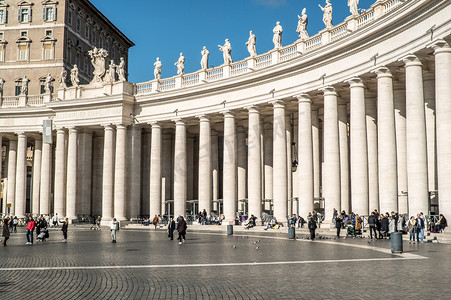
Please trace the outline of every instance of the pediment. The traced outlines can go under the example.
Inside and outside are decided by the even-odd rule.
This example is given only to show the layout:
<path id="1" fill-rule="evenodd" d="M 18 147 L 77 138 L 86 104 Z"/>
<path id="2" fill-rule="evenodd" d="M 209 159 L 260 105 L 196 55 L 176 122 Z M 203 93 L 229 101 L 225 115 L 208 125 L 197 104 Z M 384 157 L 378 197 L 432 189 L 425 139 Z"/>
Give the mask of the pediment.
<path id="1" fill-rule="evenodd" d="M 41 41 L 42 42 L 53 42 L 57 41 L 54 37 L 48 36 L 46 36 L 42 38 Z"/>
<path id="2" fill-rule="evenodd" d="M 26 1 L 21 1 L 16 5 L 20 7 L 21 6 L 33 6 L 34 4 L 34 3 Z"/>
<path id="3" fill-rule="evenodd" d="M 49 0 L 45 0 L 41 2 L 43 6 L 50 5 L 57 5 L 58 3 L 58 1 Z"/>
<path id="4" fill-rule="evenodd" d="M 9 7 L 9 4 L 2 2 L 0 2 L 0 8 L 5 8 Z"/>
<path id="5" fill-rule="evenodd" d="M 0 45 L 4 45 L 8 43 L 6 40 L 2 39 L 0 39 Z"/>
<path id="6" fill-rule="evenodd" d="M 19 37 L 16 41 L 16 43 L 30 43 L 33 41 L 28 37 Z"/>

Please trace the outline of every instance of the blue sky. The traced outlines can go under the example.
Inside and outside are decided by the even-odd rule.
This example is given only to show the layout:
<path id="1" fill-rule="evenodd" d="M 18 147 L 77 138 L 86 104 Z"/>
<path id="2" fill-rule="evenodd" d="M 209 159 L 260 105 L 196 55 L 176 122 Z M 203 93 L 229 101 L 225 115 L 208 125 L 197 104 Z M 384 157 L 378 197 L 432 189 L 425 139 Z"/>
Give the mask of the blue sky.
<path id="1" fill-rule="evenodd" d="M 283 46 L 290 44 L 299 39 L 296 30 L 298 17 L 305 6 L 309 20 L 307 28 L 310 37 L 325 28 L 322 19 L 322 12 L 317 4 L 325 5 L 325 0 L 168 0 L 135 0 L 131 1 L 107 0 L 90 0 L 93 4 L 136 44 L 130 51 L 129 62 L 129 81 L 136 83 L 153 79 L 153 64 L 158 56 L 163 63 L 162 78 L 170 77 L 176 75 L 176 67 L 173 63 L 177 61 L 180 52 L 183 52 L 186 59 L 185 66 L 185 73 L 195 72 L 200 69 L 201 50 L 205 45 L 210 52 L 209 65 L 220 66 L 223 62 L 222 53 L 218 49 L 217 44 L 223 44 L 226 37 L 230 40 L 232 47 L 232 56 L 234 61 L 239 61 L 249 56 L 245 44 L 249 36 L 249 30 L 253 30 L 257 38 L 257 53 L 261 54 L 272 49 L 272 30 L 275 25 L 276 21 L 280 21 L 284 30 L 282 40 Z M 333 8 L 333 24 L 340 24 L 350 13 L 347 4 L 347 0 L 332 0 Z M 359 8 L 368 9 L 376 0 L 360 0 Z"/>

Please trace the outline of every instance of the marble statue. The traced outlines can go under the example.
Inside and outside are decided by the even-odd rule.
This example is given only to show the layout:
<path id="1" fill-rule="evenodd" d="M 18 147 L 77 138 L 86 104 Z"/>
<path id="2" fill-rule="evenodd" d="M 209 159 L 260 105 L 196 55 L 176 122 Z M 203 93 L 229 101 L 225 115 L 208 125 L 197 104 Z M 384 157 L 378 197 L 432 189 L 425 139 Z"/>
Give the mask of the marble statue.
<path id="1" fill-rule="evenodd" d="M 73 67 L 73 68 L 70 75 L 72 86 L 77 87 L 79 86 L 79 70 L 76 64 Z"/>
<path id="2" fill-rule="evenodd" d="M 274 36 L 273 34 L 273 38 L 274 48 L 281 48 L 282 46 L 282 36 L 283 30 L 282 25 L 281 27 L 279 20 L 278 22 L 277 20 L 276 25 L 273 30 Z"/>
<path id="3" fill-rule="evenodd" d="M 156 62 L 154 64 L 155 68 L 154 66 L 154 73 L 155 79 L 159 80 L 160 78 L 161 80 L 161 74 L 162 64 L 159 58 L 160 57 L 157 57 Z"/>
<path id="4" fill-rule="evenodd" d="M 348 5 L 350 9 L 351 14 L 354 16 L 354 15 L 358 15 L 359 14 L 358 12 L 358 8 L 359 0 L 348 0 Z"/>
<path id="5" fill-rule="evenodd" d="M 173 64 L 176 66 L 177 66 L 177 75 L 182 75 L 184 74 L 184 70 L 185 56 L 184 58 L 183 53 L 180 53 L 180 56 L 176 63 Z"/>
<path id="6" fill-rule="evenodd" d="M 299 38 L 302 39 L 306 39 L 309 37 L 306 28 L 308 24 L 308 17 L 306 13 L 306 9 L 305 7 L 302 11 L 302 13 L 300 17 L 298 14 L 298 24 L 296 32 L 299 34 Z"/>
<path id="7" fill-rule="evenodd" d="M 323 12 L 323 21 L 326 27 L 326 28 L 330 28 L 333 26 L 332 21 L 332 5 L 330 2 L 330 0 L 326 0 L 326 4 L 323 8 L 320 4 L 318 4 L 321 9 Z"/>
<path id="8" fill-rule="evenodd" d="M 125 61 L 123 57 L 122 58 L 121 56 L 119 65 L 118 65 L 116 70 L 119 81 L 122 82 L 126 81 L 125 72 Z"/>
<path id="9" fill-rule="evenodd" d="M 202 51 L 201 52 L 202 57 L 201 62 L 201 69 L 204 70 L 208 69 L 208 66 L 209 52 L 206 47 L 207 46 L 204 46 Z"/>
<path id="10" fill-rule="evenodd" d="M 52 88 L 53 88 L 52 84 L 54 80 L 55 79 L 51 76 L 50 72 L 45 79 L 44 88 L 46 93 L 50 93 L 52 92 Z"/>
<path id="11" fill-rule="evenodd" d="M 254 33 L 253 35 L 253 31 L 250 31 L 250 35 L 248 40 L 246 43 L 247 49 L 251 57 L 253 57 L 257 55 L 256 48 L 256 37 Z"/>
<path id="12" fill-rule="evenodd" d="M 3 92 L 5 80 L 2 78 L 0 78 L 0 95 L 3 95 Z"/>
<path id="13" fill-rule="evenodd" d="M 114 62 L 114 60 L 110 60 L 110 63 L 108 71 L 105 74 L 105 76 L 104 81 L 108 83 L 114 83 L 116 80 L 116 66 Z"/>
<path id="14" fill-rule="evenodd" d="M 21 91 L 21 95 L 28 95 L 28 88 L 29 80 L 25 75 L 22 79 Z"/>
<path id="15" fill-rule="evenodd" d="M 94 77 L 91 83 L 101 83 L 106 71 L 105 64 L 105 59 L 108 55 L 108 54 L 107 50 L 94 48 L 93 50 L 88 51 L 88 54 L 91 58 L 91 62 L 94 68 L 94 69 L 93 73 Z"/>
<path id="16" fill-rule="evenodd" d="M 225 39 L 225 42 L 223 46 L 218 45 L 219 49 L 219 50 L 223 52 L 224 64 L 229 64 L 233 62 L 231 54 L 232 48 L 230 43 L 228 39 Z"/>
<path id="17" fill-rule="evenodd" d="M 66 82 L 67 80 L 67 72 L 65 67 L 63 67 L 60 75 L 59 82 L 59 88 L 67 88 Z"/>

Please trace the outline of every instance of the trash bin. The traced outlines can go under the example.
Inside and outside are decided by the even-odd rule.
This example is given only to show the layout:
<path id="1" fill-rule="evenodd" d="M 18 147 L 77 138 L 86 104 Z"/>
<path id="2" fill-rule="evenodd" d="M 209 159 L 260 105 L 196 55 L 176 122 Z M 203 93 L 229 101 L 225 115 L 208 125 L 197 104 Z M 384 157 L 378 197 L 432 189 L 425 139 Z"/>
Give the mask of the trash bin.
<path id="1" fill-rule="evenodd" d="M 400 232 L 394 232 L 390 234 L 391 242 L 391 252 L 394 253 L 401 253 L 403 252 L 403 248 L 402 233 Z"/>
<path id="2" fill-rule="evenodd" d="M 288 238 L 291 239 L 295 239 L 295 227 L 289 227 L 288 230 Z"/>
<path id="3" fill-rule="evenodd" d="M 233 235 L 233 225 L 227 225 L 227 235 Z"/>

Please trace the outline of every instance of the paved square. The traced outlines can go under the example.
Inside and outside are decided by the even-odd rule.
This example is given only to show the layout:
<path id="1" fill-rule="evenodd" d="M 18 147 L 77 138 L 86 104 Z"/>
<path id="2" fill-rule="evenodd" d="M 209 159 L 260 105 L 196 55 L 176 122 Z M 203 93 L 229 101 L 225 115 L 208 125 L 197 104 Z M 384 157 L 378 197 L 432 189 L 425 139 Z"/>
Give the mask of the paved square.
<path id="1" fill-rule="evenodd" d="M 447 276 L 451 261 L 450 256 L 451 246 L 443 244 L 404 245 L 405 254 L 392 256 L 389 249 L 389 241 L 375 241 L 369 244 L 367 239 L 318 240 L 314 242 L 303 240 L 287 240 L 284 235 L 253 233 L 230 236 L 212 232 L 188 232 L 186 244 L 179 245 L 177 241 L 168 241 L 165 230 L 121 230 L 118 235 L 118 244 L 111 244 L 109 230 L 91 231 L 84 227 L 70 227 L 68 243 L 61 243 L 62 235 L 59 230 L 52 230 L 50 239 L 46 242 L 37 242 L 32 246 L 27 246 L 23 229 L 9 240 L 9 247 L 1 249 L 0 264 L 0 296 L 12 299 L 26 298 L 77 299 L 338 299 L 350 299 L 387 298 L 402 298 L 411 295 L 428 299 L 445 297 L 451 290 Z"/>

